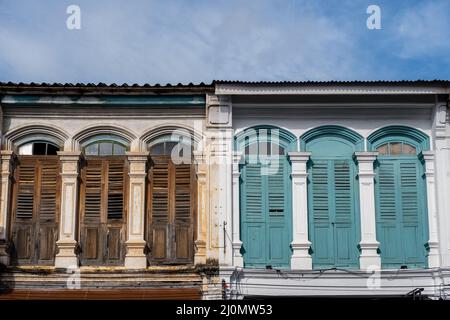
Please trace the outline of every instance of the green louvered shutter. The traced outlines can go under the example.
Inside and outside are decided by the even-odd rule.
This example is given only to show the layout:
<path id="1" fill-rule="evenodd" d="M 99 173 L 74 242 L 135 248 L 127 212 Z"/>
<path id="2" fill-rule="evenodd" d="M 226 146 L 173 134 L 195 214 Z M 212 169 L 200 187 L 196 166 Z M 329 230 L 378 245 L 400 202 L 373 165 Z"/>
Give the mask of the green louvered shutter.
<path id="1" fill-rule="evenodd" d="M 355 254 L 356 246 L 355 240 L 354 215 L 353 205 L 352 174 L 350 160 L 336 160 L 333 162 L 334 176 L 334 205 L 335 221 L 334 229 L 335 235 L 334 240 L 336 261 L 336 265 L 341 266 L 350 266 L 354 263 L 356 258 Z"/>
<path id="2" fill-rule="evenodd" d="M 247 163 L 243 170 L 243 180 L 244 184 L 243 193 L 243 215 L 242 224 L 244 239 L 245 260 L 248 265 L 253 266 L 264 265 L 266 259 L 265 248 L 266 238 L 265 227 L 264 199 L 263 195 L 266 191 L 263 185 L 261 170 L 261 164 L 257 163 Z"/>
<path id="3" fill-rule="evenodd" d="M 377 216 L 378 221 L 377 226 L 377 237 L 380 243 L 380 250 L 383 264 L 387 266 L 393 264 L 397 264 L 401 263 L 401 246 L 399 232 L 399 221 L 397 217 L 397 211 L 399 210 L 397 198 L 397 187 L 396 162 L 380 161 L 378 169 L 377 190 L 378 213 Z"/>
<path id="4" fill-rule="evenodd" d="M 425 266 L 424 239 L 422 217 L 422 205 L 420 199 L 424 197 L 425 191 L 421 184 L 421 178 L 419 172 L 419 165 L 418 160 L 413 159 L 409 160 L 405 159 L 396 160 L 384 159 L 380 159 L 377 171 L 377 186 L 376 190 L 377 210 L 377 237 L 380 243 L 380 248 L 383 267 L 388 268 L 398 268 L 402 266 L 415 267 Z"/>
<path id="5" fill-rule="evenodd" d="M 318 266 L 329 265 L 334 263 L 334 253 L 332 219 L 330 209 L 329 193 L 331 184 L 329 180 L 330 174 L 330 161 L 326 160 L 314 160 L 312 166 L 310 180 L 311 178 L 310 207 L 310 223 L 312 231 L 312 247 L 314 260 L 314 264 Z"/>
<path id="6" fill-rule="evenodd" d="M 416 266 L 424 263 L 423 258 L 423 238 L 422 233 L 419 227 L 420 225 L 421 212 L 420 205 L 419 183 L 420 179 L 418 169 L 418 165 L 417 161 L 406 161 L 406 160 L 399 163 L 400 179 L 400 185 L 401 191 L 400 195 L 402 211 L 402 228 L 404 257 L 407 265 L 412 265 Z"/>
<path id="7" fill-rule="evenodd" d="M 286 210 L 287 206 L 286 199 L 286 184 L 289 182 L 285 180 L 287 163 L 281 157 L 272 162 L 268 169 L 267 181 L 268 183 L 268 203 L 269 213 L 267 227 L 268 242 L 269 242 L 268 250 L 269 261 L 273 264 L 289 264 L 289 252 L 288 237 L 289 233 L 285 229 L 288 224 L 286 220 Z"/>

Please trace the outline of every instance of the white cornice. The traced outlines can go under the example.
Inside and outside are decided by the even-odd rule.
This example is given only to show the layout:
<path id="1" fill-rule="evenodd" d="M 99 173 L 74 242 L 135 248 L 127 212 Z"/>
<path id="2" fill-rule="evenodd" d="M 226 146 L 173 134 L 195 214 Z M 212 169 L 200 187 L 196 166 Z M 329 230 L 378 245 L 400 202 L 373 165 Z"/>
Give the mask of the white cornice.
<path id="1" fill-rule="evenodd" d="M 450 94 L 450 88 L 439 86 L 410 86 L 406 85 L 392 86 L 376 86 L 348 85 L 324 86 L 318 85 L 314 86 L 310 85 L 306 86 L 298 85 L 263 85 L 241 84 L 216 84 L 215 93 L 217 95 L 303 95 L 363 95 L 367 94 L 376 95 L 405 94 Z"/>

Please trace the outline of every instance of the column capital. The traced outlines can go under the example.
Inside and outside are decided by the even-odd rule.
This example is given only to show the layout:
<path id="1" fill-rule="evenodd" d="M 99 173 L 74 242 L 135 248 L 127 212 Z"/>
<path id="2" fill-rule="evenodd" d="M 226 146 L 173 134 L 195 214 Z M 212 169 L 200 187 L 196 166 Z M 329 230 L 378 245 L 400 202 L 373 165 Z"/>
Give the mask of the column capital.
<path id="1" fill-rule="evenodd" d="M 206 156 L 203 150 L 194 150 L 192 154 L 193 154 L 194 159 L 197 164 L 204 164 L 205 160 L 206 160 Z"/>
<path id="2" fill-rule="evenodd" d="M 146 152 L 132 151 L 128 151 L 125 153 L 129 162 L 144 162 L 148 161 L 149 156 L 149 152 L 145 151 Z"/>
<path id="3" fill-rule="evenodd" d="M 61 161 L 78 161 L 84 157 L 83 153 L 80 151 L 57 151 L 57 155 L 59 156 Z"/>
<path id="4" fill-rule="evenodd" d="M 288 153 L 288 157 L 291 162 L 307 162 L 309 159 L 312 153 L 310 152 L 305 152 L 291 151 L 289 152 Z"/>
<path id="5" fill-rule="evenodd" d="M 431 161 L 433 161 L 435 158 L 435 152 L 433 151 L 423 151 L 419 153 L 419 159 L 420 159 L 426 162 Z"/>
<path id="6" fill-rule="evenodd" d="M 15 154 L 14 151 L 8 150 L 1 150 L 0 153 L 2 160 L 4 159 L 8 160 L 7 159 L 14 157 Z"/>
<path id="7" fill-rule="evenodd" d="M 354 159 L 355 159 L 359 162 L 374 162 L 376 159 L 379 153 L 380 152 L 374 151 L 359 151 L 354 153 Z"/>

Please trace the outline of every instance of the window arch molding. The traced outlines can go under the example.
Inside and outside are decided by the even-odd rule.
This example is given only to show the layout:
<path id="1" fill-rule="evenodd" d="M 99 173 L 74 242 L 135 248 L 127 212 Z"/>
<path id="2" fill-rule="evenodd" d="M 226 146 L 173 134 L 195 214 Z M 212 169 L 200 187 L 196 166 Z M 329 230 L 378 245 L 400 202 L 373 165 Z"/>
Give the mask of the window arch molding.
<path id="1" fill-rule="evenodd" d="M 430 149 L 430 144 L 428 135 L 414 128 L 406 126 L 387 126 L 389 127 L 384 127 L 377 130 L 368 136 L 368 150 L 373 151 L 377 149 L 381 145 L 391 142 L 403 142 L 411 145 L 415 147 L 419 153 Z"/>
<path id="2" fill-rule="evenodd" d="M 193 143 L 193 148 L 194 150 L 200 147 L 203 140 L 202 134 L 196 131 L 191 128 L 186 126 L 176 125 L 162 125 L 164 126 L 159 126 L 146 131 L 145 133 L 141 135 L 140 140 L 144 144 L 143 149 L 147 150 L 157 144 L 164 142 L 179 142 L 179 137 Z"/>
<path id="3" fill-rule="evenodd" d="M 306 151 L 307 144 L 324 137 L 336 137 L 342 139 L 350 144 L 354 145 L 355 151 L 364 151 L 364 138 L 360 134 L 356 132 L 351 129 L 341 126 L 335 125 L 326 125 L 311 129 L 303 134 L 300 138 L 300 147 L 302 151 Z"/>
<path id="4" fill-rule="evenodd" d="M 128 148 L 130 148 L 132 144 L 136 139 L 135 135 L 126 129 L 121 127 L 116 126 L 104 125 L 99 126 L 95 126 L 86 128 L 82 130 L 73 136 L 73 150 L 77 151 L 81 151 L 83 147 L 92 142 L 99 137 L 104 136 L 109 136 L 112 140 L 124 145 Z"/>
<path id="5" fill-rule="evenodd" d="M 287 151 L 297 151 L 297 139 L 295 135 L 287 130 L 276 126 L 268 125 L 258 125 L 256 126 L 249 127 L 235 134 L 235 150 L 243 150 L 249 145 L 258 141 L 260 132 L 263 130 L 267 130 L 268 135 L 272 135 L 273 130 L 278 130 L 279 139 L 278 144 L 282 147 Z M 270 139 L 266 139 L 267 142 L 274 142 Z"/>
<path id="6" fill-rule="evenodd" d="M 64 147 L 64 145 L 69 136 L 65 131 L 57 127 L 40 124 L 34 125 L 29 125 L 11 130 L 11 131 L 5 134 L 5 146 L 7 150 L 13 150 L 25 144 L 35 142 L 44 142 L 52 144 L 58 147 L 62 150 Z"/>

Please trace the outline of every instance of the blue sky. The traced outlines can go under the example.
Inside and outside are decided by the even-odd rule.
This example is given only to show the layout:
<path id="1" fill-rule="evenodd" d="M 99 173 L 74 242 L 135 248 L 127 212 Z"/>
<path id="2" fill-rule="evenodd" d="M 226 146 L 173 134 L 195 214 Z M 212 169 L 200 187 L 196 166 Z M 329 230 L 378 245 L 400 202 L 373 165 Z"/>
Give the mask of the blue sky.
<path id="1" fill-rule="evenodd" d="M 0 0 L 0 81 L 29 82 L 44 82 L 168 83 L 209 82 L 215 79 L 242 80 L 388 80 L 411 79 L 450 79 L 450 0 L 329 0 L 128 0 L 70 0 Z M 66 29 L 66 7 L 76 3 L 81 9 L 81 30 Z M 369 30 L 366 26 L 367 8 L 371 3 L 381 7 L 381 30 Z"/>

